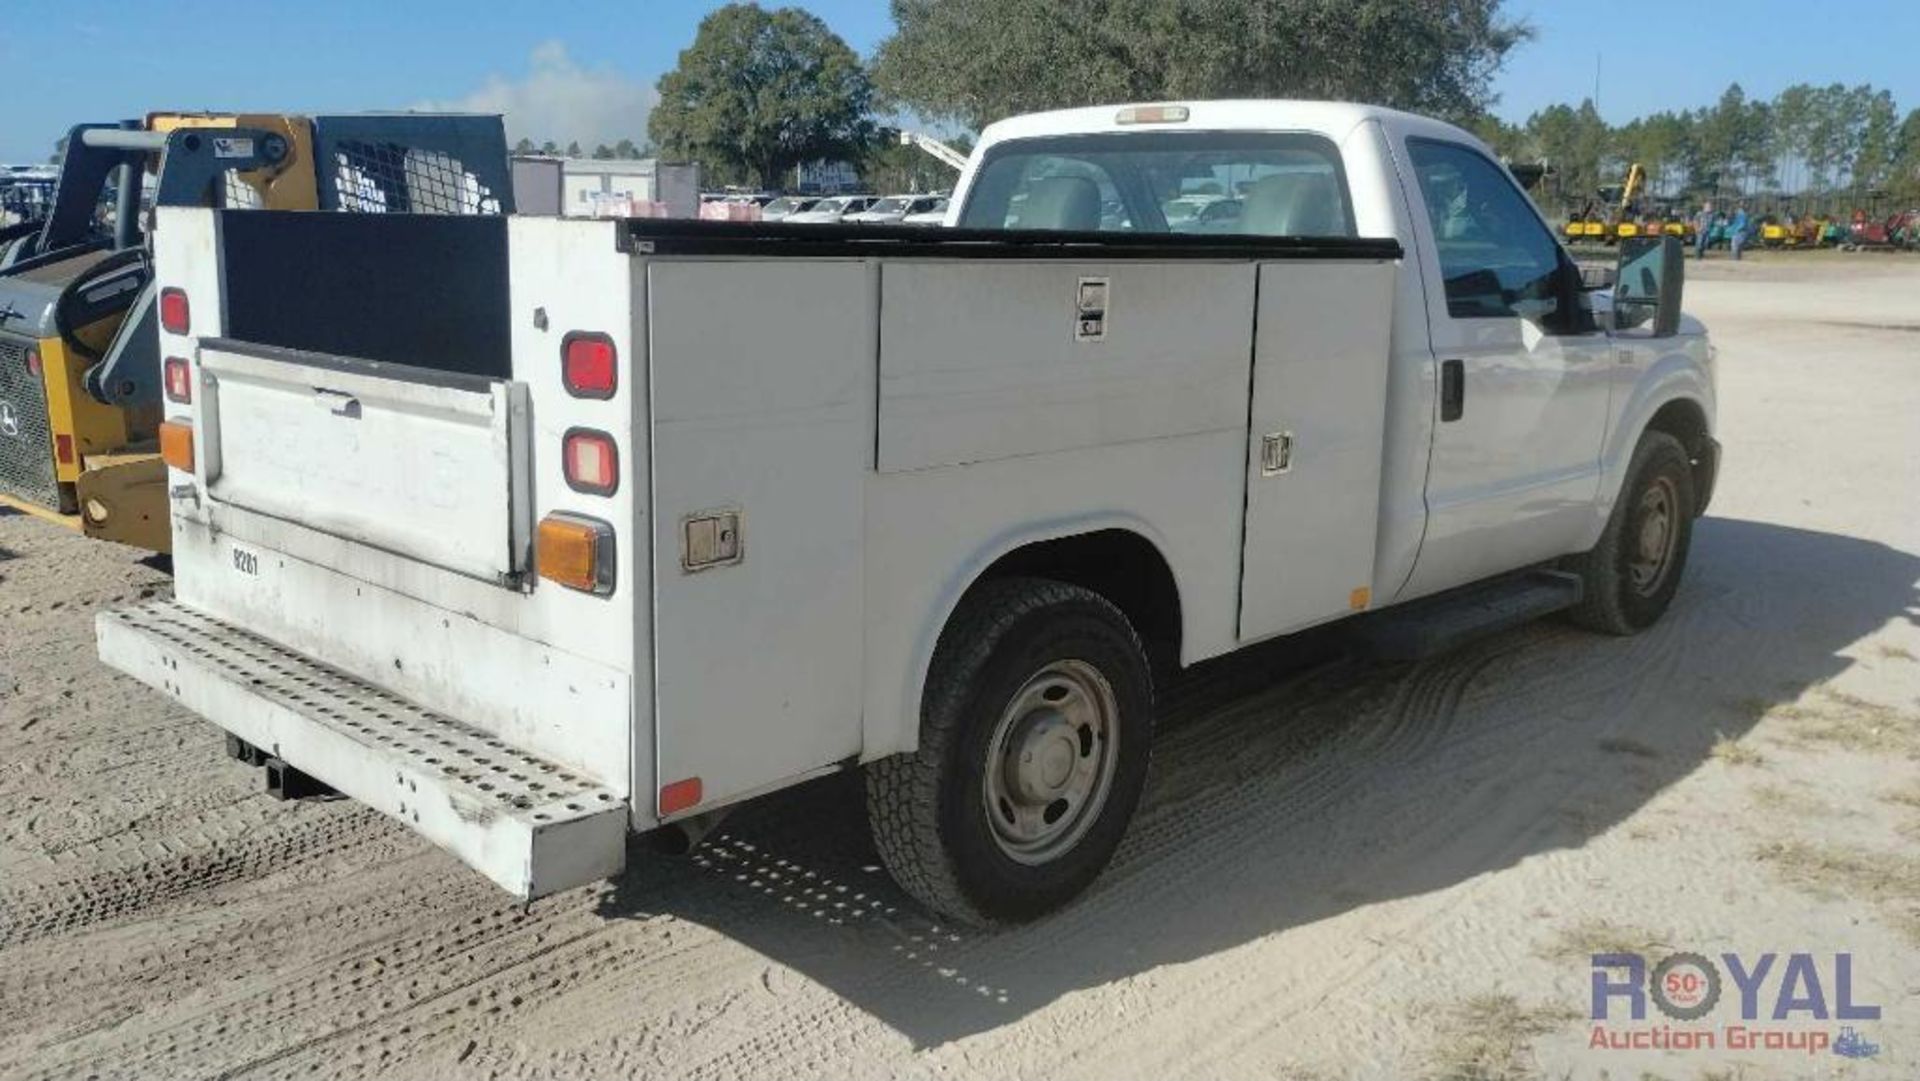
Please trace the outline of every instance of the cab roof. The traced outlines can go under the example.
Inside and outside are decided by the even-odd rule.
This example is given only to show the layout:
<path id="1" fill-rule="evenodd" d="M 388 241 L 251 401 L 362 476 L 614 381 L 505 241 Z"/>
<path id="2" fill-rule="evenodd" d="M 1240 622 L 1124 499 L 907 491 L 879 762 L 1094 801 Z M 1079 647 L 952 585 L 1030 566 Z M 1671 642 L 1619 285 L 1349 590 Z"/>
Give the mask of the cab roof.
<path id="1" fill-rule="evenodd" d="M 1122 103 L 1051 111 L 1016 116 L 988 125 L 981 134 L 980 148 L 1005 140 L 1066 135 L 1147 131 L 1307 131 L 1325 135 L 1338 144 L 1357 126 L 1373 120 L 1392 130 L 1446 138 L 1484 147 L 1476 136 L 1438 120 L 1380 106 L 1343 102 L 1275 99 L 1237 99 L 1231 100 Z M 1187 109 L 1187 118 L 1182 121 L 1123 123 L 1120 118 L 1125 110 L 1176 107 Z"/>

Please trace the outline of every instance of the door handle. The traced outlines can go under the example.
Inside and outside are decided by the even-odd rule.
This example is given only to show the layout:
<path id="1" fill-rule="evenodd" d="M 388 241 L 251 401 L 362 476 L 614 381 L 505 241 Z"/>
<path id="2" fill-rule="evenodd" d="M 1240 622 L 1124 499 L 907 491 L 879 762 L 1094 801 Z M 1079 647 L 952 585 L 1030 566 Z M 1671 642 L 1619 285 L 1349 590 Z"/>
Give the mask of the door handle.
<path id="1" fill-rule="evenodd" d="M 1449 359 L 1441 363 L 1441 388 L 1440 421 L 1447 422 L 1458 420 L 1464 413 L 1464 361 L 1459 359 Z"/>
<path id="2" fill-rule="evenodd" d="M 1294 438 L 1292 433 L 1284 431 L 1264 435 L 1262 439 L 1261 454 L 1261 470 L 1263 476 L 1272 476 L 1290 472 Z"/>
<path id="3" fill-rule="evenodd" d="M 355 396 L 343 392 L 330 390 L 323 388 L 315 388 L 315 400 L 328 408 L 333 415 L 356 419 L 361 416 L 361 403 Z"/>

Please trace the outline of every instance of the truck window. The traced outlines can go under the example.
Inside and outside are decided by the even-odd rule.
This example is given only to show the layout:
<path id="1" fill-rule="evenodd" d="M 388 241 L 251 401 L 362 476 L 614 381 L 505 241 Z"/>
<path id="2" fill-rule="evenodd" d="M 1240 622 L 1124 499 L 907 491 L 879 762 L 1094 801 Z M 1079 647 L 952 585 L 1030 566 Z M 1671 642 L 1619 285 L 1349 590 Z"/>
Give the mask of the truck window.
<path id="1" fill-rule="evenodd" d="M 1355 235 L 1349 195 L 1336 147 L 1320 136 L 1259 132 L 1172 132 L 1154 131 L 1010 140 L 991 148 L 981 166 L 959 222 L 965 227 L 1168 233 L 1213 233 L 1318 237 Z"/>
<path id="2" fill-rule="evenodd" d="M 1462 145 L 1429 139 L 1408 139 L 1408 148 L 1432 227 L 1451 317 L 1479 318 L 1547 315 L 1557 307 L 1561 282 L 1561 252 L 1556 241 L 1533 212 L 1524 195 L 1497 166 L 1480 153 Z"/>

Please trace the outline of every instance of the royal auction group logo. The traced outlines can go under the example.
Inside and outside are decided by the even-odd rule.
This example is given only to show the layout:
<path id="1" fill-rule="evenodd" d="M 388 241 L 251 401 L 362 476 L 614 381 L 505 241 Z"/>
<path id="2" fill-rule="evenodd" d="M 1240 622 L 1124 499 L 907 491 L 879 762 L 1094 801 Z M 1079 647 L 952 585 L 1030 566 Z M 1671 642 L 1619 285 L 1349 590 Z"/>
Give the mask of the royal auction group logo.
<path id="1" fill-rule="evenodd" d="M 1870 1058 L 1881 1050 L 1851 1023 L 1880 1019 L 1880 1006 L 1857 1001 L 1854 989 L 1854 959 L 1851 954 L 1763 953 L 1753 957 L 1721 952 L 1717 962 L 1698 952 L 1679 952 L 1652 962 L 1638 953 L 1592 954 L 1591 1050 L 1706 1050 L 1775 1051 L 1805 1054 L 1832 1053 L 1852 1058 Z M 1630 1022 L 1648 1021 L 1650 1005 L 1670 1023 L 1620 1024 L 1619 1012 Z"/>

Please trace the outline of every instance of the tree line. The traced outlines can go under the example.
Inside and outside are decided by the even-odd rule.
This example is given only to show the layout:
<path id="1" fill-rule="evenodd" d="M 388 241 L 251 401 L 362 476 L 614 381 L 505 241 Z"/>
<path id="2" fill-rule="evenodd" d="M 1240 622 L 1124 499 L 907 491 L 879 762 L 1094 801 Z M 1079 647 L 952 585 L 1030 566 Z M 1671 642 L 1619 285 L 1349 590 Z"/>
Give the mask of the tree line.
<path id="1" fill-rule="evenodd" d="M 636 144 L 632 139 L 622 138 L 615 145 L 598 144 L 589 155 L 576 140 L 562 148 L 550 139 L 537 145 L 530 139 L 522 137 L 513 148 L 513 154 L 525 155 L 563 156 L 573 158 L 591 157 L 596 160 L 638 160 L 652 156 L 652 146 Z"/>
<path id="2" fill-rule="evenodd" d="M 1711 107 L 1654 113 L 1617 126 L 1605 123 L 1590 100 L 1542 109 L 1516 125 L 1485 115 L 1469 125 L 1499 153 L 1516 162 L 1545 161 L 1554 170 L 1547 191 L 1565 204 L 1577 205 L 1602 185 L 1620 183 L 1632 163 L 1642 164 L 1652 196 L 1686 200 L 1746 198 L 1771 205 L 1794 204 L 1809 209 L 1839 211 L 1920 200 L 1920 108 L 1901 114 L 1891 92 L 1868 85 L 1791 85 L 1770 100 L 1750 98 L 1736 82 Z"/>
<path id="3" fill-rule="evenodd" d="M 1709 107 L 1654 113 L 1617 126 L 1606 123 L 1591 101 L 1542 109 L 1518 125 L 1494 117 L 1492 81 L 1508 54 L 1534 36 L 1530 26 L 1505 14 L 1496 0 L 889 0 L 894 29 L 867 63 L 818 17 L 800 8 L 731 3 L 707 14 L 674 68 L 660 78 L 645 150 L 628 140 L 592 151 L 594 157 L 662 156 L 702 162 L 715 182 L 787 187 L 800 163 L 824 159 L 851 162 L 874 187 L 922 188 L 950 183 L 952 173 L 899 141 L 887 117 L 913 116 L 949 130 L 973 130 L 1015 113 L 1119 101 L 1291 97 L 1364 101 L 1435 115 L 1469 127 L 1510 160 L 1551 164 L 1548 197 L 1576 206 L 1603 184 L 1619 184 L 1631 162 L 1644 165 L 1654 196 L 1691 199 L 1717 195 L 1824 201 L 1920 198 L 1920 110 L 1901 114 L 1890 92 L 1867 86 L 1792 86 L 1769 100 L 1751 99 L 1736 83 Z"/>
<path id="4" fill-rule="evenodd" d="M 1490 80 L 1508 51 L 1531 35 L 1524 23 L 1502 17 L 1500 0 L 961 0 L 890 0 L 894 29 L 868 65 L 818 17 L 797 7 L 767 10 L 750 3 L 731 3 L 707 15 L 674 69 L 661 78 L 648 134 L 663 156 L 699 160 L 717 181 L 784 187 L 800 163 L 827 158 L 853 162 L 874 187 L 893 187 L 886 177 L 930 169 L 950 183 L 951 171 L 916 160 L 920 152 L 899 146 L 884 117 L 910 115 L 951 128 L 974 129 L 1014 113 L 1125 100 L 1295 96 L 1370 100 L 1447 116 L 1474 117 L 1491 101 Z"/>

